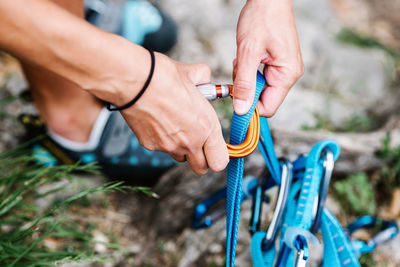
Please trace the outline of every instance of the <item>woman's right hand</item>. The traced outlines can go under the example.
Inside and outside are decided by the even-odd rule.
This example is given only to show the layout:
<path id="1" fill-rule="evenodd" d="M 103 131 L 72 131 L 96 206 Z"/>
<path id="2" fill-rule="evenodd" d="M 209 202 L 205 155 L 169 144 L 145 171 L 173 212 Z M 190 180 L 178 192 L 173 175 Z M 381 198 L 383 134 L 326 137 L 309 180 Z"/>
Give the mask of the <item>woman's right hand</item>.
<path id="1" fill-rule="evenodd" d="M 147 149 L 167 152 L 176 160 L 182 162 L 187 160 L 195 173 L 200 174 L 205 174 L 209 168 L 213 171 L 220 171 L 225 168 L 229 160 L 227 148 L 222 135 L 221 127 L 214 109 L 198 90 L 195 85 L 210 83 L 211 69 L 205 64 L 186 64 L 175 61 L 161 54 L 156 53 L 155 68 L 153 77 L 148 88 L 138 101 L 131 107 L 121 112 L 123 116 L 138 138 L 141 144 Z M 145 68 L 149 70 L 151 65 L 145 64 Z"/>

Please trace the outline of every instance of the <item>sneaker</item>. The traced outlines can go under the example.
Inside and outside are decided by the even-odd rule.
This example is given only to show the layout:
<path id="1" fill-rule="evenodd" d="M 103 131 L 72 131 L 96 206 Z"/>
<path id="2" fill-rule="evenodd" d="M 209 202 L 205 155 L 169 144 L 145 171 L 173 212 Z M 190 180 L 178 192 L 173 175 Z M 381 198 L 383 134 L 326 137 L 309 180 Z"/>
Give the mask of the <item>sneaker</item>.
<path id="1" fill-rule="evenodd" d="M 39 136 L 44 136 L 32 145 L 33 155 L 36 159 L 38 163 L 47 166 L 51 166 L 59 164 L 65 164 L 70 165 L 79 162 L 86 164 L 97 162 L 104 174 L 111 178 L 128 180 L 136 184 L 149 185 L 154 183 L 163 173 L 177 163 L 166 153 L 154 151 L 150 151 L 141 146 L 138 140 L 119 112 L 111 112 L 104 108 L 100 113 L 94 125 L 88 142 L 82 143 L 69 140 L 57 134 L 47 130 L 42 120 L 38 117 L 30 115 L 21 115 L 20 120 L 25 127 L 30 139 Z"/>
<path id="2" fill-rule="evenodd" d="M 172 19 L 161 11 L 158 7 L 144 0 L 128 0 L 125 2 L 117 1 L 85 0 L 85 17 L 87 21 L 100 28 L 106 31 L 118 34 L 135 43 L 158 52 L 164 53 L 170 50 L 175 44 L 177 40 L 177 29 L 176 25 Z"/>

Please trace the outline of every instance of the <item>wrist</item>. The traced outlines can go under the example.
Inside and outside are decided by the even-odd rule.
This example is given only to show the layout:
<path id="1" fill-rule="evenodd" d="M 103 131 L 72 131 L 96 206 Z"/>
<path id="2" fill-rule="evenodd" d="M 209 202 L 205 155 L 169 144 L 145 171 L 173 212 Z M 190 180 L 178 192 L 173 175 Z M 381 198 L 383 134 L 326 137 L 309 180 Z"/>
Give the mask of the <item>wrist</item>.
<path id="1" fill-rule="evenodd" d="M 123 105 L 132 100 L 139 92 L 145 83 L 150 71 L 151 63 L 151 58 L 148 51 L 142 47 L 134 44 L 116 35 L 106 33 L 108 38 L 102 38 L 104 41 L 99 49 L 96 49 L 96 60 L 90 64 L 89 79 L 82 87 L 95 95 L 99 98 L 118 106 Z"/>

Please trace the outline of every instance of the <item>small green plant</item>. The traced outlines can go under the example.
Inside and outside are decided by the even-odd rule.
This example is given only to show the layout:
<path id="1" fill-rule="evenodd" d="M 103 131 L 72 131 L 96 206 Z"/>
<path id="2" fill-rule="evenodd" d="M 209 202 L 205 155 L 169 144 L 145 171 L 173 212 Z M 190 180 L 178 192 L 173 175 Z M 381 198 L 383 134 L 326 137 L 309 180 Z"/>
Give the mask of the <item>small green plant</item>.
<path id="1" fill-rule="evenodd" d="M 319 130 L 323 129 L 326 130 L 333 131 L 334 129 L 334 127 L 328 116 L 328 115 L 325 114 L 315 113 L 314 116 L 316 120 L 314 125 L 302 125 L 302 129 L 306 131 Z"/>
<path id="2" fill-rule="evenodd" d="M 399 60 L 400 58 L 400 52 L 392 49 L 384 45 L 377 40 L 373 38 L 367 36 L 363 36 L 363 35 L 353 30 L 349 29 L 342 29 L 336 36 L 339 41 L 361 47 L 368 48 L 377 48 L 382 50 L 386 52 L 390 55 L 397 60 Z"/>
<path id="3" fill-rule="evenodd" d="M 96 165 L 81 165 L 45 167 L 34 164 L 34 158 L 30 157 L 23 146 L 0 154 L 0 266 L 53 266 L 59 263 L 77 261 L 102 261 L 107 260 L 98 255 L 95 255 L 94 248 L 95 241 L 92 234 L 96 227 L 92 224 L 70 219 L 66 215 L 70 206 L 75 205 L 80 200 L 99 192 L 125 192 L 129 190 L 143 191 L 147 194 L 152 195 L 150 189 L 125 186 L 120 182 L 110 182 L 92 187 L 82 188 L 76 193 L 55 201 L 47 208 L 40 207 L 37 203 L 38 200 L 48 197 L 66 189 L 66 185 L 58 185 L 60 180 L 66 178 L 72 183 L 77 179 L 71 175 L 72 171 L 95 173 L 99 172 Z M 119 249 L 118 245 L 106 242 L 104 245 L 113 251 Z M 44 185 L 52 185 L 48 191 L 39 190 Z M 59 244 L 53 248 L 48 246 L 45 242 Z"/>
<path id="4" fill-rule="evenodd" d="M 368 176 L 364 173 L 359 173 L 351 176 L 344 180 L 335 182 L 333 185 L 334 190 L 338 200 L 346 213 L 350 214 L 361 215 L 370 215 L 375 214 L 377 205 L 376 203 L 373 185 L 369 181 Z"/>
<path id="5" fill-rule="evenodd" d="M 359 259 L 360 265 L 364 267 L 373 267 L 377 266 L 377 262 L 374 259 L 371 253 L 366 253 L 368 254 L 363 254 Z"/>
<path id="6" fill-rule="evenodd" d="M 342 126 L 337 130 L 340 132 L 367 132 L 371 130 L 375 125 L 375 121 L 372 117 L 364 115 L 357 114 L 353 114 L 347 119 L 343 122 Z"/>
<path id="7" fill-rule="evenodd" d="M 383 202 L 387 202 L 390 198 L 386 197 L 392 194 L 393 190 L 400 187 L 400 146 L 394 147 L 391 146 L 391 138 L 388 133 L 383 140 L 383 146 L 381 150 L 377 152 L 377 157 L 383 160 L 384 164 L 379 170 L 380 178 L 377 184 L 377 189 L 382 197 L 379 198 L 379 201 Z"/>
<path id="8" fill-rule="evenodd" d="M 369 132 L 372 128 L 376 127 L 376 120 L 372 117 L 370 117 L 365 115 L 353 114 L 348 118 L 344 120 L 340 126 L 335 126 L 331 121 L 327 115 L 316 113 L 314 116 L 316 120 L 314 125 L 302 125 L 302 129 L 307 131 L 324 129 L 325 130 L 337 132 Z"/>
<path id="9" fill-rule="evenodd" d="M 390 144 L 391 140 L 389 133 L 383 140 L 383 148 L 377 154 L 377 156 L 385 161 L 385 163 L 381 169 L 380 174 L 381 172 L 382 181 L 385 185 L 390 191 L 394 188 L 400 186 L 400 146 L 398 147 L 392 148 Z"/>

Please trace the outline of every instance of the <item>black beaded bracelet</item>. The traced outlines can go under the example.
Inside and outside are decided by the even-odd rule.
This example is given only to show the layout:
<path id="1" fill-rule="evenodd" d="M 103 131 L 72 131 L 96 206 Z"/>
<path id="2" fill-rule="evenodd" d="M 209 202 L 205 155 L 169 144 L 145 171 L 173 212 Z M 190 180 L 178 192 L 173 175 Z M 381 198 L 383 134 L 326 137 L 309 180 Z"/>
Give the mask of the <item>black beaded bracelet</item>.
<path id="1" fill-rule="evenodd" d="M 154 72 L 155 66 L 155 56 L 153 50 L 149 49 L 147 49 L 149 52 L 151 56 L 151 67 L 149 75 L 143 87 L 140 91 L 131 101 L 126 104 L 119 107 L 114 106 L 113 107 L 111 103 L 107 103 L 107 109 L 110 111 L 119 111 L 130 107 L 135 104 L 138 100 L 144 93 L 148 87 L 150 83 Z"/>

